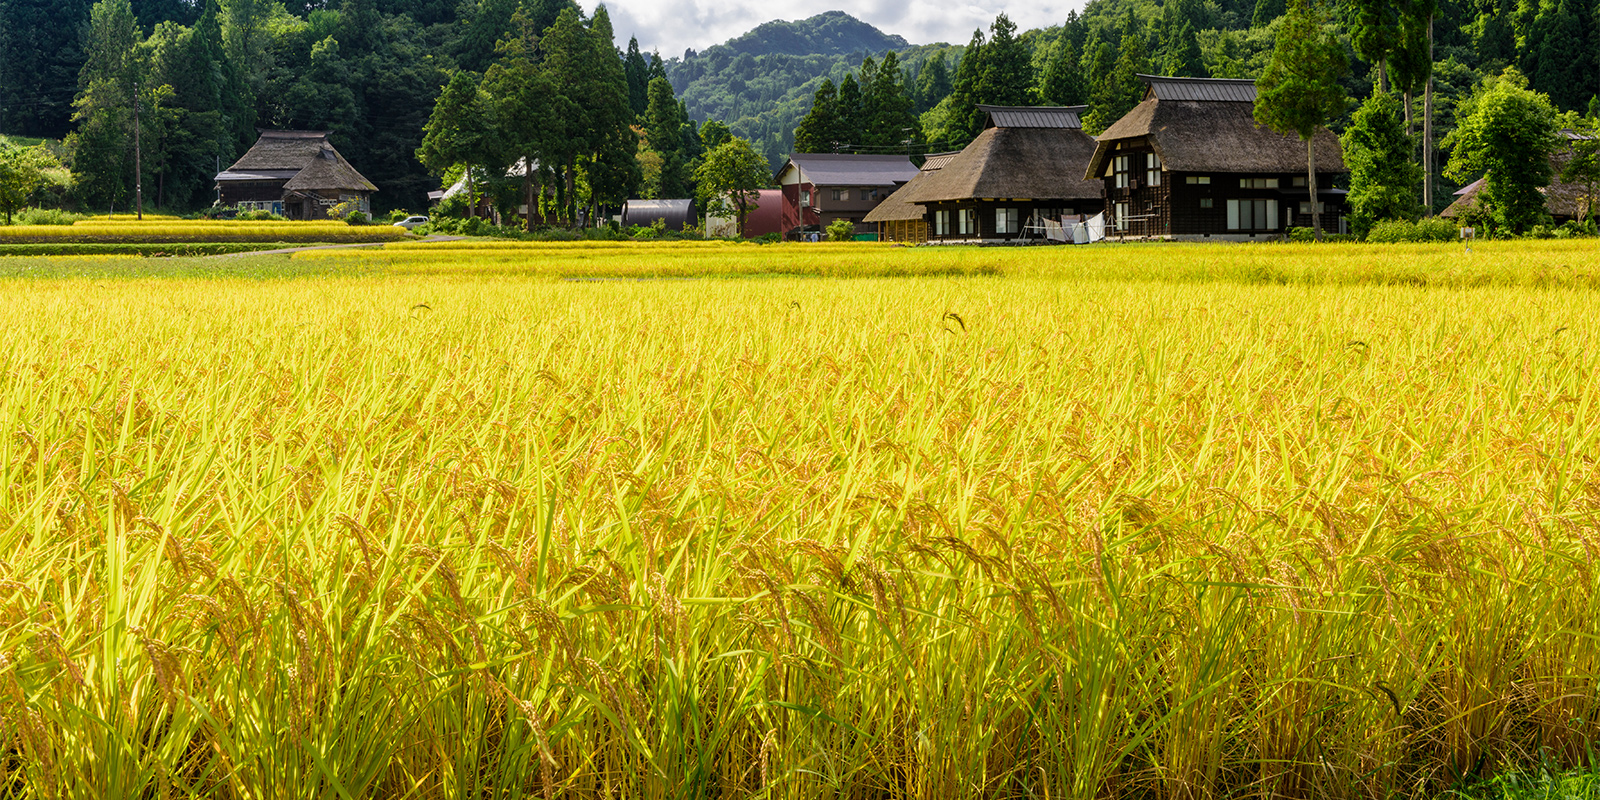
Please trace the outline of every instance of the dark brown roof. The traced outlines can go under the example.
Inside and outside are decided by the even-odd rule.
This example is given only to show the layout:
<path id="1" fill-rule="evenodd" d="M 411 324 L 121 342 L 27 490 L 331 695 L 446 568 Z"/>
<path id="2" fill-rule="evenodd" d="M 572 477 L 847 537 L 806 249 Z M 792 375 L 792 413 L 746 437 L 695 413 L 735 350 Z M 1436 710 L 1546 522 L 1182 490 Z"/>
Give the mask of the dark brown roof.
<path id="1" fill-rule="evenodd" d="M 985 127 L 1026 128 L 1068 128 L 1077 129 L 1082 127 L 1080 117 L 1087 106 L 1047 107 L 1022 107 L 979 105 L 976 107 L 986 113 Z"/>
<path id="2" fill-rule="evenodd" d="M 330 145 L 323 148 L 309 164 L 285 184 L 285 191 L 348 190 L 373 192 L 377 190 L 375 186 L 357 171 Z"/>
<path id="3" fill-rule="evenodd" d="M 377 188 L 339 154 L 328 140 L 329 131 L 261 131 L 257 142 L 230 168 L 216 176 L 217 182 L 273 180 L 286 180 L 285 191 L 345 190 L 376 192 Z"/>
<path id="4" fill-rule="evenodd" d="M 940 170 L 917 184 L 905 199 L 919 203 L 985 198 L 1028 199 L 1099 199 L 1104 195 L 1101 181 L 1083 179 L 1084 167 L 1094 150 L 1095 142 L 1080 130 L 1068 128 L 1016 128 L 994 127 L 985 130 L 966 148 Z"/>
<path id="5" fill-rule="evenodd" d="M 1179 79 L 1144 76 L 1151 85 L 1145 100 L 1099 135 L 1097 148 L 1085 174 L 1100 177 L 1116 141 L 1147 137 L 1167 169 L 1180 172 L 1300 173 L 1306 170 L 1306 146 L 1298 137 L 1279 135 L 1253 119 L 1253 102 L 1235 98 L 1255 95 L 1252 81 L 1213 79 Z M 1346 172 L 1338 137 L 1330 131 L 1320 128 L 1315 135 L 1318 172 Z M 1230 99 L 1182 99 L 1204 95 L 1224 96 Z"/>
<path id="6" fill-rule="evenodd" d="M 909 194 L 917 184 L 927 176 L 938 171 L 959 155 L 959 151 L 944 153 L 932 154 L 927 157 L 919 173 L 908 182 L 899 188 L 863 218 L 864 222 L 873 223 L 922 219 L 926 213 L 926 207 L 908 201 Z"/>
<path id="7" fill-rule="evenodd" d="M 328 143 L 329 131 L 261 131 L 257 142 L 228 170 L 232 172 L 257 172 L 267 170 L 301 170 L 310 163 Z"/>

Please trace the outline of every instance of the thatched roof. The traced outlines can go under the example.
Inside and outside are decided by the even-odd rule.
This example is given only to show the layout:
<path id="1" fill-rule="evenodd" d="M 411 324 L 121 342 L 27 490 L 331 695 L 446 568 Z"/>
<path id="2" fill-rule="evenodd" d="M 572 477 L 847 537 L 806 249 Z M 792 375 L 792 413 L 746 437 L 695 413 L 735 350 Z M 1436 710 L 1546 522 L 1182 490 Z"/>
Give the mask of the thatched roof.
<path id="1" fill-rule="evenodd" d="M 376 187 L 356 170 L 330 146 L 326 146 L 300 172 L 286 183 L 284 188 L 288 191 L 343 190 L 376 191 Z"/>
<path id="2" fill-rule="evenodd" d="M 1078 115 L 1084 107 L 986 107 L 988 126 L 973 142 L 936 173 L 910 187 L 905 200 L 920 203 L 986 198 L 1027 199 L 1100 199 L 1104 195 L 1101 181 L 1080 178 L 1085 164 L 1094 150 L 1095 142 L 1078 128 Z"/>
<path id="3" fill-rule="evenodd" d="M 235 163 L 215 178 L 220 182 L 237 181 L 286 180 L 285 189 L 291 191 L 338 190 L 377 191 L 376 187 L 343 158 L 328 140 L 329 131 L 261 131 L 257 142 Z"/>
<path id="4" fill-rule="evenodd" d="M 1546 209 L 1552 216 L 1579 219 L 1587 216 L 1589 203 L 1588 188 L 1581 184 L 1561 182 L 1560 175 L 1573 154 L 1571 150 L 1564 149 L 1551 156 L 1553 172 L 1550 185 L 1539 190 L 1544 194 Z M 1440 216 L 1450 218 L 1459 217 L 1476 206 L 1487 179 L 1481 178 L 1455 192 L 1456 200 L 1440 212 Z M 1561 134 L 1569 140 L 1587 139 L 1585 135 L 1564 129 Z"/>
<path id="5" fill-rule="evenodd" d="M 1117 141 L 1147 137 L 1166 169 L 1179 172 L 1300 173 L 1306 170 L 1306 145 L 1297 137 L 1280 135 L 1258 124 L 1253 117 L 1254 83 L 1247 80 L 1203 79 L 1140 76 L 1149 84 L 1143 101 L 1097 137 L 1098 145 L 1085 173 L 1096 178 L 1102 176 Z M 1318 172 L 1346 172 L 1338 138 L 1330 131 L 1320 128 L 1315 135 Z"/>
<path id="6" fill-rule="evenodd" d="M 899 188 L 863 218 L 863 222 L 874 223 L 923 219 L 926 213 L 926 207 L 908 201 L 910 191 L 927 176 L 939 170 L 957 156 L 960 152 L 948 152 L 928 156 L 919 173 L 908 182 Z"/>

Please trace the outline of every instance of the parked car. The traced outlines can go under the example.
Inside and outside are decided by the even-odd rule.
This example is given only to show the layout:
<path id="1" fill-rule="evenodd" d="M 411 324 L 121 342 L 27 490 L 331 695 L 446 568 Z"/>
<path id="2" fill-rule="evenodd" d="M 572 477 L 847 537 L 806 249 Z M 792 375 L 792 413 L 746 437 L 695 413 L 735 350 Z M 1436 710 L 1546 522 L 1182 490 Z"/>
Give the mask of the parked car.
<path id="1" fill-rule="evenodd" d="M 393 226 L 403 228 L 409 231 L 429 222 L 429 217 L 425 216 L 410 216 L 403 220 L 393 223 Z"/>

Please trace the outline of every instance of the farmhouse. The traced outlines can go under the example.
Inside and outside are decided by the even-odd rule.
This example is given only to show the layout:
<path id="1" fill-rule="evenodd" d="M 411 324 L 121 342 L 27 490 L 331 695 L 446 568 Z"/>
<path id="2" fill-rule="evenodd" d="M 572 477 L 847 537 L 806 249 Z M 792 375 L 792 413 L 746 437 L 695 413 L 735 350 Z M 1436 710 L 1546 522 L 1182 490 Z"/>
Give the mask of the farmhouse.
<path id="1" fill-rule="evenodd" d="M 216 176 L 219 204 L 249 210 L 265 210 L 299 220 L 326 219 L 331 207 L 353 201 L 359 211 L 371 213 L 370 197 L 377 189 L 339 154 L 328 140 L 329 131 L 261 131 L 257 143 L 234 164 Z"/>
<path id="2" fill-rule="evenodd" d="M 775 181 L 781 188 L 783 195 L 781 229 L 788 238 L 799 238 L 802 234 L 819 232 L 837 220 L 844 219 L 861 226 L 865 225 L 865 217 L 902 185 L 912 180 L 919 172 L 906 155 L 793 154 L 778 172 Z M 870 226 L 865 232 L 874 232 Z"/>
<path id="3" fill-rule="evenodd" d="M 986 114 L 985 128 L 974 141 L 935 172 L 907 187 L 903 201 L 925 206 L 928 242 L 1005 243 L 1027 238 L 1043 239 L 1045 222 L 1098 213 L 1105 207 L 1101 182 L 1080 177 L 1095 149 L 1095 142 L 1081 130 L 1080 115 L 1084 107 L 1019 107 L 979 106 Z"/>
<path id="4" fill-rule="evenodd" d="M 1560 174 L 1574 155 L 1570 142 L 1590 139 L 1590 136 L 1565 128 L 1561 133 L 1568 145 L 1557 151 L 1550 159 L 1553 172 L 1550 184 L 1540 190 L 1544 194 L 1546 209 L 1555 224 L 1588 218 L 1596 201 L 1600 199 L 1600 187 L 1560 181 Z M 1480 204 L 1479 194 L 1485 183 L 1486 178 L 1481 178 L 1455 192 L 1456 200 L 1440 213 L 1441 217 L 1470 219 L 1471 213 Z"/>
<path id="5" fill-rule="evenodd" d="M 927 208 L 907 199 L 916 188 L 932 174 L 937 172 L 958 155 L 958 151 L 928 155 L 917 175 L 894 192 L 875 209 L 864 217 L 864 222 L 878 226 L 880 240 L 907 243 L 925 243 L 928 239 Z"/>
<path id="6" fill-rule="evenodd" d="M 1305 143 L 1296 137 L 1285 137 L 1257 124 L 1252 116 L 1256 92 L 1253 80 L 1184 78 L 1140 75 L 1148 86 L 1142 102 L 1100 135 L 1085 177 L 1103 181 L 1111 218 L 1107 235 L 1135 238 L 1238 240 L 1282 236 L 1289 227 L 1311 226 Z M 1337 136 L 1321 129 L 1314 138 L 1322 228 L 1328 233 L 1347 230 L 1345 191 L 1333 188 L 1335 176 L 1346 172 Z"/>

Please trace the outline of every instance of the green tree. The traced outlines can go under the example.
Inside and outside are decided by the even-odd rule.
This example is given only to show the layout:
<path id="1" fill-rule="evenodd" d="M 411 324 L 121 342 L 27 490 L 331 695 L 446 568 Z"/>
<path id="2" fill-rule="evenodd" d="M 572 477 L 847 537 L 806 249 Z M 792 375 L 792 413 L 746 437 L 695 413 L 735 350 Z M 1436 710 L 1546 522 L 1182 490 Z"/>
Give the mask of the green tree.
<path id="1" fill-rule="evenodd" d="M 1579 136 L 1568 143 L 1570 154 L 1562 169 L 1561 179 L 1564 183 L 1584 187 L 1584 214 L 1591 222 L 1600 218 L 1600 207 L 1596 206 L 1600 198 L 1600 120 L 1592 114 L 1583 118 L 1571 120 L 1571 127 Z"/>
<path id="2" fill-rule="evenodd" d="M 92 0 L 0 0 L 0 130 L 20 135 L 55 138 L 64 137 L 70 131 L 77 80 L 85 61 L 82 22 L 89 17 Z"/>
<path id="3" fill-rule="evenodd" d="M 1284 14 L 1286 10 L 1285 0 L 1256 0 L 1251 20 L 1251 27 L 1258 28 L 1265 27 Z"/>
<path id="4" fill-rule="evenodd" d="M 481 168 L 496 161 L 496 136 L 489 119 L 490 102 L 480 85 L 480 77 L 473 73 L 458 70 L 452 77 L 439 98 L 425 127 L 422 144 L 416 154 L 418 161 L 439 177 L 464 167 L 467 181 L 469 216 L 476 216 L 477 180 Z"/>
<path id="5" fill-rule="evenodd" d="M 1033 81 L 1033 70 L 1027 46 L 1016 36 L 1016 25 L 1003 13 L 996 17 L 990 28 L 991 34 L 984 48 L 982 68 L 978 91 L 979 103 L 1014 107 L 1034 104 Z M 976 126 L 981 129 L 982 117 L 980 113 L 976 118 Z"/>
<path id="6" fill-rule="evenodd" d="M 1196 32 L 1188 20 L 1183 20 L 1169 41 L 1162 70 L 1163 74 L 1171 76 L 1200 77 L 1207 77 Z"/>
<path id="7" fill-rule="evenodd" d="M 647 190 L 653 197 L 666 199 L 687 197 L 687 185 L 685 173 L 686 160 L 683 151 L 683 129 L 686 121 L 681 117 L 682 110 L 675 97 L 670 83 L 665 78 L 655 78 L 649 83 L 649 101 L 644 126 L 646 146 L 661 158 L 661 167 L 656 184 Z"/>
<path id="8" fill-rule="evenodd" d="M 1316 170 L 1315 133 L 1344 112 L 1349 100 L 1339 81 L 1349 68 L 1344 49 L 1332 33 L 1324 29 L 1322 16 L 1312 5 L 1313 0 L 1294 0 L 1278 29 L 1275 46 L 1265 71 L 1256 84 L 1257 96 L 1254 107 L 1254 117 L 1258 122 L 1283 135 L 1297 134 L 1306 145 L 1309 195 L 1315 237 L 1322 239 Z"/>
<path id="9" fill-rule="evenodd" d="M 837 88 L 830 79 L 824 78 L 814 95 L 811 109 L 800 122 L 795 132 L 794 148 L 797 153 L 835 153 L 843 140 L 842 121 L 839 113 Z"/>
<path id="10" fill-rule="evenodd" d="M 1149 71 L 1142 34 L 1132 33 L 1123 36 L 1117 61 L 1108 78 L 1094 85 L 1089 116 L 1084 121 L 1085 130 L 1095 133 L 1103 131 L 1139 104 L 1144 92 L 1144 83 L 1138 76 Z"/>
<path id="11" fill-rule="evenodd" d="M 487 102 L 486 117 L 492 124 L 490 140 L 496 150 L 495 167 L 511 166 L 520 160 L 523 201 L 530 211 L 525 222 L 528 230 L 532 230 L 538 204 L 535 192 L 539 165 L 548 161 L 553 150 L 548 122 L 552 114 L 553 98 L 549 79 L 539 66 L 537 50 L 538 39 L 531 16 L 518 12 L 510 24 L 515 33 L 495 46 L 499 57 L 485 75 L 482 84 Z"/>
<path id="12" fill-rule="evenodd" d="M 642 56 L 636 38 L 630 38 L 624 61 L 624 67 L 629 89 L 630 107 L 636 117 L 641 117 L 646 113 L 648 106 L 649 63 Z"/>
<path id="13" fill-rule="evenodd" d="M 29 147 L 17 147 L 0 140 L 0 210 L 4 210 L 6 224 L 10 226 L 14 212 L 26 206 L 34 193 L 47 182 L 46 171 L 61 166 L 43 146 Z"/>
<path id="14" fill-rule="evenodd" d="M 1510 67 L 1500 75 L 1486 78 L 1457 109 L 1457 127 L 1442 143 L 1452 151 L 1444 175 L 1464 183 L 1481 174 L 1485 182 L 1478 195 L 1479 207 L 1490 227 L 1497 231 L 1517 233 L 1549 219 L 1541 189 L 1549 184 L 1553 172 L 1550 159 L 1559 142 L 1556 112 L 1545 95 L 1528 90 L 1526 78 Z"/>
<path id="15" fill-rule="evenodd" d="M 1423 170 L 1410 158 L 1413 142 L 1404 129 L 1399 104 L 1390 92 L 1376 92 L 1358 108 L 1341 139 L 1345 161 L 1351 175 L 1348 199 L 1351 209 L 1351 223 L 1357 235 L 1364 237 L 1375 222 L 1384 220 L 1416 217 L 1419 209 L 1418 200 Z"/>
<path id="16" fill-rule="evenodd" d="M 731 131 L 727 125 L 717 120 L 709 120 L 700 128 L 699 135 L 704 149 L 708 152 L 714 150 L 734 137 Z"/>
<path id="17" fill-rule="evenodd" d="M 1039 94 L 1043 103 L 1062 106 L 1084 104 L 1087 100 L 1085 84 L 1081 68 L 1081 60 L 1071 40 L 1063 36 L 1052 45 L 1051 54 L 1043 71 Z"/>
<path id="18" fill-rule="evenodd" d="M 889 51 L 868 78 L 865 61 L 863 66 L 862 129 L 861 143 L 878 149 L 901 146 L 909 139 L 912 143 L 921 141 L 922 135 L 919 118 L 912 110 L 913 103 L 904 81 L 898 57 L 893 51 Z"/>
<path id="19" fill-rule="evenodd" d="M 133 174 L 132 109 L 140 75 L 137 48 L 140 43 L 137 25 L 128 0 L 103 0 L 92 8 L 86 46 L 86 61 L 79 79 L 81 89 L 74 102 L 76 131 L 66 139 L 73 167 L 73 179 L 80 197 L 95 206 L 117 203 L 131 195 Z"/>
<path id="20" fill-rule="evenodd" d="M 976 106 L 982 102 L 981 80 L 985 70 L 986 45 L 982 30 L 975 30 L 956 69 L 944 129 L 945 146 L 952 150 L 961 148 L 972 141 L 981 130 L 982 116 Z"/>
<path id="21" fill-rule="evenodd" d="M 708 215 L 722 216 L 731 213 L 736 216 L 738 234 L 744 236 L 746 220 L 759 199 L 759 190 L 770 182 L 769 166 L 765 157 L 755 151 L 747 140 L 739 138 L 731 138 L 709 151 L 696 173 L 703 207 Z"/>
<path id="22" fill-rule="evenodd" d="M 1541 8 L 1528 34 L 1522 54 L 1522 69 L 1532 89 L 1546 94 L 1560 110 L 1576 110 L 1584 108 L 1587 101 L 1600 87 L 1595 73 L 1597 66 L 1591 44 L 1586 43 L 1586 28 L 1600 32 L 1600 14 L 1594 15 L 1594 21 L 1585 26 L 1583 3 L 1572 0 L 1557 0 Z"/>
<path id="23" fill-rule="evenodd" d="M 1344 7 L 1353 50 L 1362 59 L 1378 68 L 1376 84 L 1378 91 L 1388 91 L 1389 82 L 1387 74 L 1389 59 L 1401 42 L 1401 8 L 1397 0 L 1347 0 Z"/>
<path id="24" fill-rule="evenodd" d="M 952 84 L 950 72 L 942 51 L 929 58 L 917 75 L 914 111 L 920 114 L 932 108 L 952 92 Z"/>
<path id="25" fill-rule="evenodd" d="M 854 74 L 847 74 L 840 83 L 838 97 L 836 104 L 839 121 L 839 129 L 842 135 L 841 144 L 852 145 L 860 144 L 862 140 L 864 108 L 860 86 Z"/>

